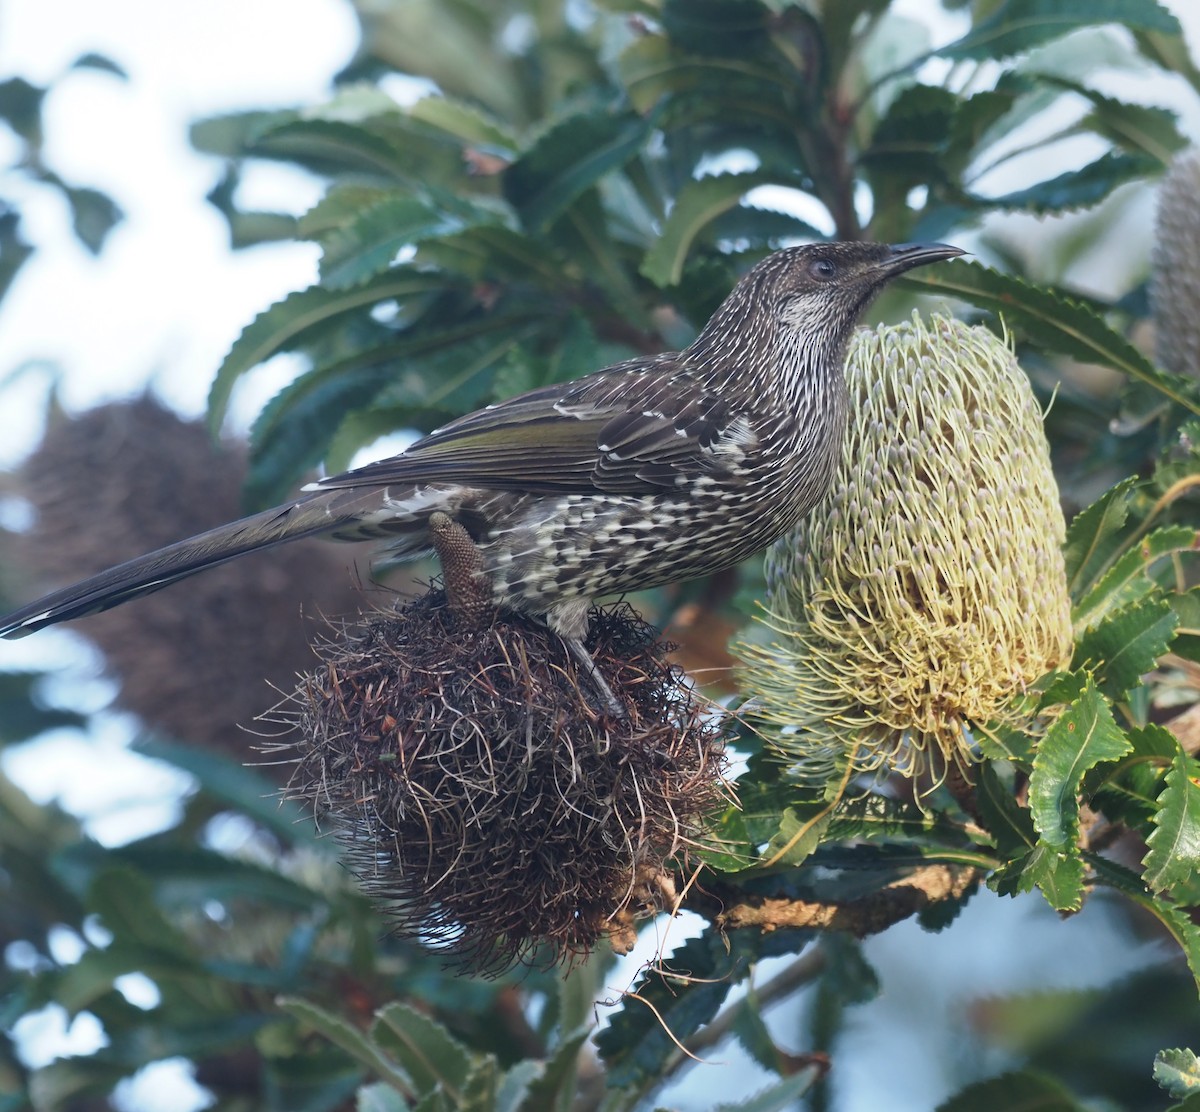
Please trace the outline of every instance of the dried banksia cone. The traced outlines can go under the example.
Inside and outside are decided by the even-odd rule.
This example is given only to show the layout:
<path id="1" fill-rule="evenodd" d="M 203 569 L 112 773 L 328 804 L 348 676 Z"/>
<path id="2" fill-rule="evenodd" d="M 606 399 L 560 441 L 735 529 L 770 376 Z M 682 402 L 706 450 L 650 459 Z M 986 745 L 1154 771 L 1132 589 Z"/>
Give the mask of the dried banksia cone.
<path id="1" fill-rule="evenodd" d="M 312 805 L 319 824 L 333 829 L 366 889 L 381 900 L 393 926 L 484 972 L 497 972 L 520 960 L 547 964 L 589 952 L 604 935 L 622 952 L 632 944 L 634 919 L 672 906 L 673 886 L 668 861 L 701 833 L 704 817 L 724 798 L 720 728 L 670 664 L 653 631 L 626 606 L 593 610 L 588 648 L 611 691 L 627 710 L 625 719 L 601 715 L 593 678 L 543 624 L 514 615 L 472 616 L 469 604 L 450 606 L 441 591 L 427 593 L 396 612 L 373 615 L 323 647 L 324 666 L 305 678 L 281 714 L 299 727 L 290 795 Z"/>
<path id="2" fill-rule="evenodd" d="M 971 760 L 970 727 L 1026 724 L 1020 697 L 1025 686 L 1069 659 L 1073 644 L 1062 550 L 1065 529 L 1038 404 L 1009 346 L 986 330 L 937 316 L 927 325 L 915 316 L 910 322 L 856 335 L 846 364 L 851 416 L 844 454 L 829 497 L 796 532 L 777 543 L 768 556 L 768 607 L 782 642 L 746 651 L 746 690 L 758 696 L 755 708 L 797 776 L 812 779 L 888 767 L 912 775 L 933 764 L 935 772 Z"/>
<path id="3" fill-rule="evenodd" d="M 1200 376 L 1200 150 L 1192 148 L 1178 154 L 1160 186 L 1152 264 L 1151 295 L 1155 320 L 1156 359 L 1166 370 L 1179 375 Z"/>
<path id="4" fill-rule="evenodd" d="M 120 682 L 119 705 L 137 714 L 148 727 L 184 741 L 213 746 L 247 763 L 259 760 L 243 728 L 277 700 L 277 688 L 293 687 L 296 675 L 316 662 L 309 643 L 313 627 L 304 614 L 338 616 L 357 612 L 362 599 L 340 547 L 312 540 L 239 560 L 173 588 L 87 619 L 78 629 L 102 650 L 110 673 Z M 105 404 L 74 417 L 53 413 L 41 445 L 22 468 L 18 490 L 34 507 L 34 525 L 13 547 L 28 581 L 28 594 L 65 585 L 103 568 L 238 517 L 242 511 L 241 491 L 246 471 L 245 448 L 239 444 L 215 445 L 202 422 L 184 420 L 147 395 L 133 401 Z"/>

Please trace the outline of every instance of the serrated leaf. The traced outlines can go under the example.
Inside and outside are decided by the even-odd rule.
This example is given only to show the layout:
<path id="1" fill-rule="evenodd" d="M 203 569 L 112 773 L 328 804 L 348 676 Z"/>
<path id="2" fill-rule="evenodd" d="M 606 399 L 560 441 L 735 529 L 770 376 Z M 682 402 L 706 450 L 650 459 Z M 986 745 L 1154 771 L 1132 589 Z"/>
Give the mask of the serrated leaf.
<path id="1" fill-rule="evenodd" d="M 1043 738 L 1035 756 L 1029 786 L 1029 802 L 1034 824 L 1043 843 L 1059 851 L 1073 851 L 1078 837 L 1079 802 L 1078 795 L 1084 774 L 1099 763 L 1118 759 L 1131 748 L 1131 743 L 1115 721 L 1108 702 L 1094 684 L 1090 683 L 1056 720 Z"/>
<path id="2" fill-rule="evenodd" d="M 415 195 L 392 195 L 358 211 L 353 217 L 327 230 L 320 236 L 323 252 L 320 266 L 321 284 L 330 289 L 343 289 L 358 285 L 390 267 L 401 249 L 428 239 L 458 234 L 476 222 L 494 222 L 498 217 L 493 213 L 463 205 L 457 214 Z"/>
<path id="3" fill-rule="evenodd" d="M 1010 211 L 1026 211 L 1041 215 L 1072 211 L 1097 204 L 1119 186 L 1129 181 L 1148 176 L 1161 169 L 1161 162 L 1151 155 L 1109 152 L 1080 169 L 1067 171 L 1053 178 L 1023 189 L 995 197 L 972 196 L 978 204 Z"/>
<path id="4" fill-rule="evenodd" d="M 1076 515 L 1068 526 L 1064 548 L 1064 560 L 1070 594 L 1073 600 L 1081 600 L 1095 584 L 1120 548 L 1120 537 L 1129 513 L 1131 500 L 1137 485 L 1136 478 L 1126 478 L 1107 491 L 1094 503 Z"/>
<path id="5" fill-rule="evenodd" d="M 811 1066 L 781 1080 L 767 1086 L 745 1099 L 734 1102 L 724 1102 L 716 1106 L 712 1112 L 780 1112 L 795 1107 L 795 1102 L 812 1088 L 823 1072 L 818 1067 Z"/>
<path id="6" fill-rule="evenodd" d="M 1085 779 L 1086 790 L 1093 795 L 1092 806 L 1105 814 L 1109 819 L 1122 822 L 1129 826 L 1149 828 L 1162 788 L 1164 769 L 1169 768 L 1179 746 L 1178 739 L 1162 726 L 1152 724 L 1126 730 L 1132 747 L 1129 753 L 1114 765 L 1096 770 Z"/>
<path id="7" fill-rule="evenodd" d="M 1173 592 L 1167 597 L 1178 618 L 1175 640 L 1172 644 L 1172 652 L 1194 662 L 1200 662 L 1200 588 L 1193 588 L 1184 592 Z"/>
<path id="8" fill-rule="evenodd" d="M 1036 833 L 1029 810 L 1019 805 L 1010 790 L 1003 784 L 990 762 L 983 762 L 976 771 L 976 799 L 987 829 L 993 836 L 997 849 L 1007 857 L 1032 848 L 1036 841 Z"/>
<path id="9" fill-rule="evenodd" d="M 758 172 L 719 174 L 687 182 L 676 195 L 672 209 L 657 238 L 642 262 L 641 273 L 660 287 L 677 285 L 681 278 L 689 249 L 703 228 L 723 213 L 737 206 L 741 198 L 752 189 L 775 180 L 772 176 Z"/>
<path id="10" fill-rule="evenodd" d="M 507 154 L 515 153 L 519 145 L 516 136 L 502 121 L 477 106 L 439 94 L 422 97 L 408 110 L 411 118 L 430 125 L 468 144 Z"/>
<path id="11" fill-rule="evenodd" d="M 1200 1061 L 1190 1049 L 1161 1049 L 1155 1056 L 1153 1071 L 1154 1080 L 1173 1098 L 1181 1099 L 1200 1092 Z"/>
<path id="12" fill-rule="evenodd" d="M 322 163 L 330 163 L 339 168 L 347 166 L 374 170 L 391 179 L 406 182 L 410 179 L 413 168 L 402 147 L 371 130 L 353 123 L 327 119 L 292 119 L 263 129 L 251 143 L 251 151 L 256 154 Z"/>
<path id="13" fill-rule="evenodd" d="M 1154 829 L 1147 839 L 1148 851 L 1143 861 L 1143 878 L 1152 891 L 1162 891 L 1194 877 L 1200 870 L 1200 788 L 1195 779 L 1200 771 L 1179 746 L 1167 775 L 1164 788 L 1158 799 L 1158 808 L 1153 820 Z"/>
<path id="14" fill-rule="evenodd" d="M 1013 1112 L 1018 1109 L 1022 1112 L 1083 1112 L 1084 1106 L 1076 1101 L 1062 1085 L 1048 1076 L 1031 1072 L 1006 1074 L 973 1084 L 937 1106 L 936 1112 Z"/>
<path id="15" fill-rule="evenodd" d="M 551 1109 L 569 1108 L 572 1100 L 580 1050 L 591 1034 L 591 1026 L 582 1027 L 563 1037 L 538 1074 L 529 1080 L 523 1095 L 519 1101 L 511 1105 L 512 1112 L 546 1112 Z"/>
<path id="16" fill-rule="evenodd" d="M 362 1064 L 408 1099 L 412 1099 L 416 1089 L 412 1080 L 400 1066 L 388 1058 L 373 1041 L 345 1020 L 306 1000 L 293 997 L 281 997 L 276 1001 L 279 1008 L 322 1034 L 356 1061 Z"/>
<path id="17" fill-rule="evenodd" d="M 1139 876 L 1123 866 L 1099 854 L 1087 853 L 1086 858 L 1098 881 L 1123 893 L 1126 897 L 1156 918 L 1167 930 L 1182 950 L 1196 984 L 1200 989 L 1200 928 L 1192 920 L 1188 910 L 1182 908 L 1165 894 L 1152 895 Z"/>
<path id="18" fill-rule="evenodd" d="M 1181 27 L 1176 17 L 1154 0 L 1093 0 L 1084 6 L 1073 0 L 1007 0 L 972 28 L 966 35 L 938 51 L 941 56 L 957 59 L 1001 60 L 1014 54 L 1025 52 L 1080 28 L 1111 23 L 1123 25 L 1131 31 L 1181 36 Z"/>
<path id="19" fill-rule="evenodd" d="M 614 1087 L 626 1087 L 660 1075 L 665 1064 L 677 1051 L 672 1038 L 685 1040 L 713 1018 L 733 986 L 745 979 L 754 963 L 768 957 L 799 952 L 815 935 L 814 931 L 785 929 L 767 933 L 754 929 L 741 929 L 724 933 L 711 927 L 673 952 L 665 971 L 648 970 L 635 989 L 639 999 L 627 998 L 606 1029 L 599 1033 L 595 1042 L 608 1067 L 608 1083 Z"/>
<path id="20" fill-rule="evenodd" d="M 1095 627 L 1086 631 L 1078 640 L 1072 667 L 1093 672 L 1104 695 L 1118 700 L 1140 683 L 1142 676 L 1153 669 L 1171 641 L 1178 619 L 1169 602 L 1163 598 L 1147 598 L 1109 614 Z"/>
<path id="21" fill-rule="evenodd" d="M 356 1096 L 356 1112 L 409 1112 L 410 1104 L 392 1087 L 380 1081 L 360 1088 Z"/>
<path id="22" fill-rule="evenodd" d="M 1081 909 L 1084 883 L 1084 868 L 1083 863 L 1074 847 L 1066 851 L 1056 851 L 1043 843 L 1036 846 L 1024 864 L 1023 873 L 1023 882 L 1039 889 L 1051 907 L 1060 912 L 1073 912 Z"/>
<path id="23" fill-rule="evenodd" d="M 220 430 L 234 385 L 240 376 L 273 355 L 295 349 L 335 318 L 389 300 L 415 297 L 445 290 L 452 282 L 446 276 L 408 272 L 401 274 L 387 274 L 354 289 L 333 291 L 315 286 L 290 294 L 257 316 L 236 340 L 217 371 L 208 397 L 208 421 L 213 430 Z"/>
<path id="24" fill-rule="evenodd" d="M 650 132 L 650 120 L 631 112 L 608 112 L 595 110 L 576 113 L 562 120 L 543 134 L 503 173 L 505 195 L 517 209 L 524 227 L 534 230 L 546 228 L 583 193 L 607 174 L 622 166 L 637 154 Z"/>
<path id="25" fill-rule="evenodd" d="M 1200 403 L 1194 398 L 1195 384 L 1163 372 L 1101 318 L 1093 309 L 1050 287 L 1039 286 L 974 262 L 957 260 L 952 264 L 935 265 L 901 279 L 903 283 L 928 291 L 939 291 L 1001 315 L 1006 324 L 1045 348 L 1085 361 L 1110 367 L 1144 383 L 1191 412 L 1200 414 Z"/>
<path id="26" fill-rule="evenodd" d="M 1080 123 L 1080 127 L 1093 131 L 1128 151 L 1148 154 L 1165 166 L 1171 162 L 1174 154 L 1187 145 L 1187 138 L 1179 131 L 1177 114 L 1169 109 L 1121 101 L 1104 95 L 1076 82 L 1066 81 L 1053 75 L 1040 74 L 1037 79 L 1077 93 L 1092 102 L 1092 110 Z"/>
<path id="27" fill-rule="evenodd" d="M 1196 530 L 1185 526 L 1168 526 L 1152 532 L 1139 540 L 1135 546 L 1121 555 L 1074 607 L 1072 617 L 1076 630 L 1083 630 L 1093 625 L 1105 615 L 1156 590 L 1157 585 L 1149 574 L 1150 566 L 1163 557 L 1197 548 L 1200 538 Z"/>
<path id="28" fill-rule="evenodd" d="M 412 1081 L 419 1095 L 424 1096 L 440 1088 L 456 1107 L 464 1103 L 463 1083 L 475 1064 L 471 1053 L 440 1024 L 406 1004 L 397 1001 L 378 1010 L 371 1031 L 371 1038 L 379 1048 L 392 1056 Z"/>

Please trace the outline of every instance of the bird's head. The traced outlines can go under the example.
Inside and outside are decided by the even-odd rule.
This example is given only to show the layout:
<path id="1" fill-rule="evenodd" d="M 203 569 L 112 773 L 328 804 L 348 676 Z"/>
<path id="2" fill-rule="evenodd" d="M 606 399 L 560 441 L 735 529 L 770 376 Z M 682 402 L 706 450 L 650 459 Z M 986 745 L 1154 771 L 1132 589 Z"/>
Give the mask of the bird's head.
<path id="1" fill-rule="evenodd" d="M 941 243 L 892 245 L 860 242 L 830 242 L 788 248 L 775 252 L 749 270 L 714 314 L 688 352 L 714 369 L 723 362 L 731 369 L 759 367 L 764 360 L 778 373 L 781 358 L 790 357 L 805 378 L 826 370 L 840 370 L 846 344 L 857 321 L 876 293 L 890 280 L 915 267 L 963 255 L 961 249 Z"/>

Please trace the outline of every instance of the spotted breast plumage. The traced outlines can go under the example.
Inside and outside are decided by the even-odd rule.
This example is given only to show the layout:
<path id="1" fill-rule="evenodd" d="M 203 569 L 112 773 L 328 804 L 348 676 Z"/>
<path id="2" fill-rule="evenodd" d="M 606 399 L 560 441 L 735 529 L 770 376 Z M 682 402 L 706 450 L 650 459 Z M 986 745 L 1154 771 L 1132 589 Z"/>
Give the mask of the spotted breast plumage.
<path id="1" fill-rule="evenodd" d="M 962 254 L 951 246 L 827 243 L 779 250 L 748 271 L 692 344 L 681 352 L 628 360 L 569 383 L 543 387 L 466 415 L 420 439 L 402 454 L 315 483 L 290 502 L 127 562 L 35 602 L 0 620 L 0 636 L 21 636 L 44 626 L 98 612 L 254 550 L 317 534 L 344 540 L 377 540 L 391 557 L 414 557 L 430 549 L 429 517 L 442 512 L 461 525 L 478 545 L 496 604 L 540 617 L 576 646 L 586 634 L 588 606 L 600 596 L 696 577 L 733 565 L 769 544 L 811 510 L 825 491 L 841 449 L 847 402 L 842 372 L 846 343 L 864 307 L 888 280 L 913 267 Z"/>

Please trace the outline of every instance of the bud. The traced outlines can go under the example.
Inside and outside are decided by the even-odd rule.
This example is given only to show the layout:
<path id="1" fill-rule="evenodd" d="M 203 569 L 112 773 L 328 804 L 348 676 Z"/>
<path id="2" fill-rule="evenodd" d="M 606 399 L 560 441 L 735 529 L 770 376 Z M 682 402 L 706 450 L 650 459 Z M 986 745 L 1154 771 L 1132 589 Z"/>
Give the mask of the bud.
<path id="1" fill-rule="evenodd" d="M 844 453 L 828 499 L 768 554 L 768 608 L 782 643 L 746 649 L 746 689 L 757 693 L 756 711 L 799 778 L 826 778 L 838 770 L 872 771 L 886 765 L 911 776 L 924 770 L 935 752 L 959 765 L 971 759 L 970 727 L 1028 724 L 1019 697 L 1027 684 L 1067 661 L 1072 651 L 1070 608 L 1061 547 L 1065 529 L 1038 404 L 1009 346 L 986 330 L 937 316 L 927 326 L 915 315 L 909 323 L 857 333 L 846 366 L 851 416 Z"/>
<path id="2" fill-rule="evenodd" d="M 1161 183 L 1157 215 L 1151 284 L 1151 294 L 1156 326 L 1156 359 L 1163 367 L 1174 374 L 1200 376 L 1200 201 L 1200 150 L 1189 148 L 1178 155 Z"/>

